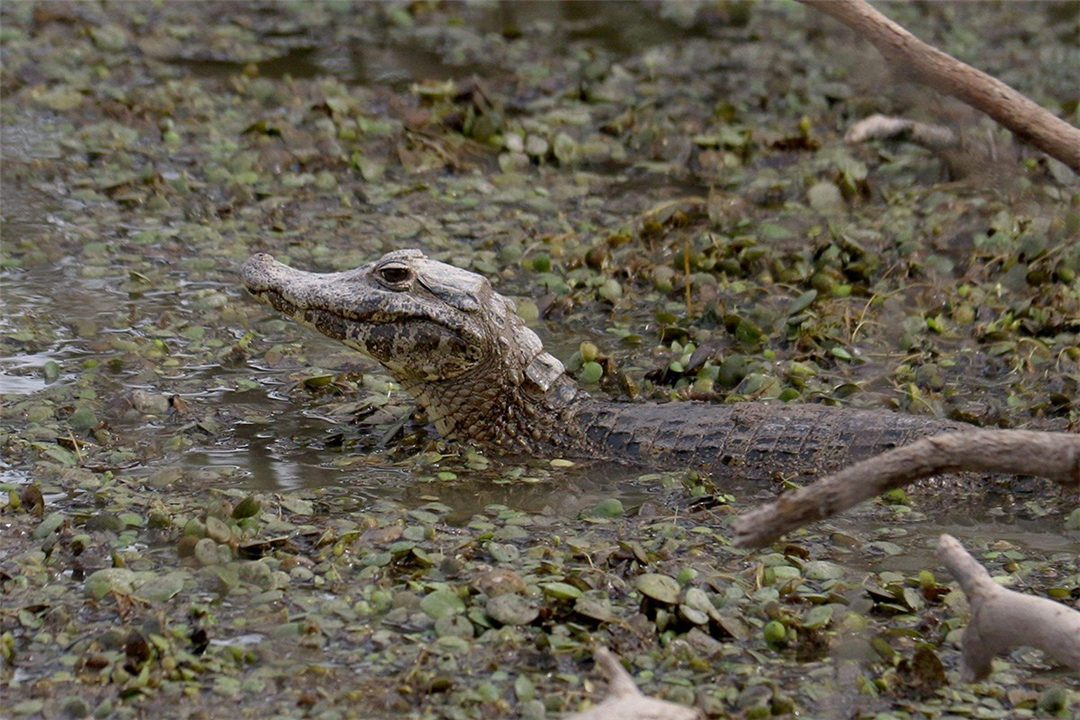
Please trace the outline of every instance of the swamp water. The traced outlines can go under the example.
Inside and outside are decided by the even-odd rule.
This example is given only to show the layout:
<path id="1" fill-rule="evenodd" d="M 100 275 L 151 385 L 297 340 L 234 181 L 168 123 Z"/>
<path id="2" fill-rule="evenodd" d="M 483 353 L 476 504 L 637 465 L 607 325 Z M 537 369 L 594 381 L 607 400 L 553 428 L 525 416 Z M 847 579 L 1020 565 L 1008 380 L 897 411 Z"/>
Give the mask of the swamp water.
<path id="1" fill-rule="evenodd" d="M 955 638 L 965 614 L 932 553 L 938 533 L 954 533 L 1007 581 L 1068 599 L 1078 588 L 1077 533 L 1062 527 L 1075 502 L 1034 488 L 1032 492 L 868 505 L 761 554 L 729 548 L 729 519 L 773 492 L 715 485 L 675 467 L 660 473 L 599 463 L 485 458 L 437 442 L 372 362 L 279 318 L 244 296 L 236 272 L 249 253 L 266 250 L 308 269 L 339 269 L 411 245 L 490 276 L 501 292 L 538 302 L 545 345 L 566 362 L 587 338 L 630 375 L 675 378 L 647 391 L 685 395 L 690 383 L 745 397 L 769 397 L 770 388 L 817 400 L 945 414 L 963 397 L 1009 421 L 1066 424 L 1076 372 L 1070 349 L 1069 191 L 1026 164 L 1004 189 L 940 181 L 940 167 L 918 149 L 856 153 L 841 143 L 846 118 L 863 115 L 880 86 L 842 65 L 828 34 L 788 5 L 555 3 L 386 6 L 213 4 L 197 18 L 177 4 L 59 4 L 29 10 L 5 4 L 0 277 L 0 479 L 8 493 L 0 533 L 5 688 L 20 716 L 168 714 L 178 707 L 209 718 L 224 707 L 268 717 L 554 717 L 600 695 L 588 658 L 598 642 L 620 651 L 647 692 L 703 706 L 712 716 L 799 711 L 809 717 L 1022 717 L 1076 684 L 1019 650 L 984 687 L 958 683 Z M 679 377 L 690 342 L 747 360 L 747 376 Z M 527 606 L 492 622 L 494 582 L 519 583 Z M 847 216 L 826 218 L 806 198 L 808 183 L 834 184 Z M 910 670 L 917 643 L 933 647 L 952 683 Z M 723 622 L 694 623 L 689 588 L 721 610 Z M 1008 57 L 1041 59 L 1021 36 L 1002 39 Z M 1051 98 L 1073 85 L 1051 69 L 1036 73 Z M 763 641 L 763 626 L 779 619 L 790 633 L 779 645 Z M 681 590 L 675 602 L 641 578 L 663 575 Z M 1023 22 L 1054 26 L 1053 12 L 1029 12 Z M 523 141 L 488 142 L 486 131 Z M 44 494 L 38 518 L 31 482 Z"/>

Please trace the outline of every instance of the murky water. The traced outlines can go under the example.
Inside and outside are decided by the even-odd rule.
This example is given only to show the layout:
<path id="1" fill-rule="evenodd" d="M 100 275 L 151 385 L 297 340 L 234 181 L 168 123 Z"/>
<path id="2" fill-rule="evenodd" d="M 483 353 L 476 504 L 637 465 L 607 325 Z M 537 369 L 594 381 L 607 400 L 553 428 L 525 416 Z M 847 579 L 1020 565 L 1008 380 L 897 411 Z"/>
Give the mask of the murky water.
<path id="1" fill-rule="evenodd" d="M 989 353 L 975 326 L 1021 312 L 1007 295 L 1030 284 L 1021 267 L 977 271 L 969 246 L 994 214 L 1060 241 L 1053 201 L 1068 197 L 1035 166 L 1022 179 L 1039 200 L 940 182 L 935 159 L 900 147 L 847 149 L 840 138 L 849 119 L 892 101 L 857 77 L 867 48 L 833 36 L 797 3 L 681 2 L 221 3 L 5 3 L 0 152 L 0 495 L 27 504 L 38 485 L 53 534 L 32 514 L 4 509 L 0 577 L 14 590 L 12 690 L 22 715 L 109 710 L 169 714 L 179 681 L 273 708 L 350 712 L 485 717 L 525 704 L 521 684 L 530 680 L 541 715 L 595 696 L 583 650 L 600 637 L 630 661 L 646 692 L 751 713 L 791 704 L 818 718 L 880 712 L 1002 713 L 1052 687 L 1025 654 L 983 686 L 944 688 L 937 697 L 907 696 L 903 668 L 917 641 L 929 642 L 952 673 L 960 657 L 943 635 L 963 620 L 962 608 L 937 605 L 923 618 L 870 613 L 861 586 L 930 571 L 947 580 L 934 551 L 940 533 L 956 535 L 992 569 L 1031 589 L 1072 590 L 1079 538 L 1062 527 L 1075 499 L 1036 490 L 956 497 L 914 493 L 911 508 L 869 503 L 746 557 L 725 545 L 731 519 L 774 493 L 751 483 L 714 486 L 680 468 L 647 469 L 585 459 L 487 458 L 439 442 L 380 367 L 256 303 L 241 289 L 237 268 L 250 253 L 266 251 L 305 269 L 340 267 L 401 246 L 498 272 L 497 289 L 538 301 L 544 347 L 565 361 L 589 338 L 633 378 L 670 367 L 680 349 L 655 344 L 660 323 L 677 335 L 685 313 L 699 323 L 690 335 L 727 359 L 737 354 L 807 399 L 848 391 L 845 402 L 969 410 L 916 373 L 931 362 L 977 412 L 982 401 L 1017 423 L 1066 420 L 1038 410 L 1020 382 L 1055 375 L 1009 365 L 1024 358 Z M 654 605 L 629 593 L 644 572 L 674 576 L 741 617 L 751 635 L 733 642 L 714 625 L 687 636 L 674 611 L 652 619 Z M 146 666 L 163 690 L 132 695 L 117 668 L 139 661 L 111 644 L 117 633 L 165 632 L 179 664 L 210 642 L 199 677 L 168 675 L 165 648 Z M 532 625 L 489 631 L 481 589 L 491 567 L 521 577 L 542 613 Z M 169 581 L 184 577 L 182 591 L 146 604 L 88 597 L 93 571 L 112 565 Z M 760 586 L 774 549 L 838 563 L 840 584 Z M 760 625 L 778 615 L 789 627 L 841 596 L 833 628 L 782 651 L 764 646 Z M 227 564 L 210 516 L 252 492 L 263 510 L 241 524 L 243 564 Z M 944 251 L 957 218 L 971 226 L 953 260 L 973 266 L 948 277 L 919 253 Z M 550 152 L 487 147 L 475 121 L 489 114 L 494 130 L 548 143 Z M 611 598 L 614 623 L 582 612 L 554 582 Z M 428 602 L 456 589 L 468 613 L 430 629 Z M 820 217 L 808 190 L 835 182 L 848 215 Z M 969 283 L 975 323 L 949 333 L 956 282 Z M 1015 78 L 1041 61 L 1029 46 L 996 38 Z M 1049 321 L 1027 316 L 1033 330 L 1000 336 L 1050 347 Z M 965 15 L 901 6 L 944 33 Z M 886 263 L 855 272 L 846 233 Z M 609 523 L 590 514 L 618 498 L 625 516 Z M 947 329 L 938 337 L 905 324 L 921 314 Z M 763 342 L 740 337 L 741 317 L 760 325 Z M 831 297 L 820 282 L 835 275 L 852 293 Z M 696 243 L 702 259 L 697 276 L 680 263 Z M 102 657 L 115 666 L 100 673 L 121 695 L 90 677 Z M 273 586 L 251 584 L 247 571 L 270 570 Z M 864 162 L 868 181 L 849 198 L 850 182 Z M 793 316 L 811 285 L 823 296 Z M 810 366 L 805 385 L 786 373 L 796 364 Z M 223 646 L 252 654 L 233 664 Z M 851 363 L 834 362 L 850 338 Z"/>
<path id="2" fill-rule="evenodd" d="M 360 37 L 344 45 L 326 45 L 317 37 L 291 34 L 289 30 L 268 26 L 263 36 L 281 47 L 280 55 L 258 62 L 258 75 L 270 78 L 307 78 L 330 76 L 358 85 L 403 88 L 414 82 L 459 79 L 503 70 L 479 53 L 462 58 L 448 58 L 438 45 L 438 38 L 432 37 L 430 47 L 419 46 L 412 37 L 407 41 L 396 41 L 392 32 Z M 577 42 L 600 48 L 618 58 L 639 54 L 653 47 L 693 37 L 695 33 L 672 21 L 644 15 L 634 3 L 582 1 L 572 2 L 502 2 L 463 8 L 472 32 L 498 36 L 513 36 L 527 31 L 535 44 L 549 53 L 567 52 Z M 244 71 L 248 62 L 234 59 L 194 57 L 175 59 L 174 64 L 193 74 L 204 77 L 227 77 Z"/>
<path id="3" fill-rule="evenodd" d="M 463 521 L 490 504 L 501 504 L 532 512 L 550 510 L 572 517 L 605 497 L 617 496 L 633 508 L 653 495 L 651 489 L 633 481 L 641 472 L 621 467 L 595 467 L 553 474 L 543 482 L 513 484 L 500 477 L 498 470 L 439 484 L 418 483 L 409 461 L 389 457 L 391 448 L 375 449 L 361 469 L 336 467 L 342 451 L 333 445 L 343 434 L 354 439 L 365 432 L 343 419 L 324 417 L 282 394 L 286 381 L 281 371 L 250 366 L 180 366 L 172 372 L 199 390 L 180 393 L 184 401 L 206 409 L 218 408 L 235 419 L 225 434 L 179 454 L 167 453 L 143 466 L 126 470 L 135 476 L 149 476 L 162 467 L 178 467 L 190 472 L 223 471 L 240 487 L 261 492 L 285 492 L 308 488 L 335 488 L 361 499 L 395 498 L 415 507 L 436 498 L 454 508 L 453 518 Z M 47 382 L 44 367 L 50 361 L 61 367 L 75 368 L 91 362 L 106 364 L 117 355 L 107 347 L 95 347 L 90 338 L 79 337 L 75 329 L 85 323 L 96 329 L 95 339 L 108 334 L 135 336 L 141 331 L 130 326 L 130 319 L 192 313 L 187 299 L 208 286 L 192 282 L 179 292 L 145 293 L 134 299 L 118 288 L 120 278 L 84 279 L 68 263 L 55 268 L 10 272 L 3 276 L 3 311 L 0 328 L 8 338 L 25 326 L 27 316 L 33 317 L 35 328 L 48 328 L 55 339 L 42 349 L 9 352 L 0 359 L 0 392 L 9 399 L 41 392 L 54 383 L 74 383 L 77 373 L 68 371 Z M 114 420 L 110 430 L 153 443 L 166 444 L 176 431 L 173 423 L 142 424 Z M 134 388 L 153 392 L 151 385 L 139 385 L 139 369 L 129 368 L 110 373 L 102 384 L 119 398 Z M 335 352 L 338 345 L 312 332 L 307 349 L 312 357 Z M 29 470 L 0 466 L 0 479 L 27 483 Z M 233 388 L 235 379 L 258 379 L 259 387 L 238 391 Z M 550 345 L 568 355 L 577 344 L 571 337 Z M 247 302 L 236 288 L 225 288 L 240 302 Z M 270 422 L 249 422 L 246 417 L 270 418 Z M 365 447 L 375 444 L 368 438 L 360 438 Z M 33 202 L 22 207 L 32 212 Z"/>
<path id="4" fill-rule="evenodd" d="M 178 454 L 166 452 L 131 473 L 149 475 L 161 467 L 225 471 L 237 486 L 265 493 L 328 487 L 368 502 L 390 497 L 412 506 L 438 499 L 454 508 L 451 520 L 465 520 L 487 505 L 500 504 L 532 512 L 551 511 L 571 518 L 604 497 L 619 497 L 631 509 L 651 500 L 676 506 L 687 499 L 676 491 L 663 491 L 636 479 L 642 471 L 601 465 L 548 473 L 544 480 L 528 483 L 508 482 L 497 469 L 440 483 L 428 482 L 389 448 L 376 447 L 362 467 L 339 467 L 335 439 L 364 432 L 344 419 L 319 416 L 285 394 L 282 371 L 249 366 L 191 366 L 179 352 L 173 372 L 201 389 L 180 394 L 186 401 L 223 410 L 232 420 L 227 431 Z M 131 318 L 141 323 L 158 316 L 198 317 L 189 300 L 200 291 L 217 287 L 238 303 L 246 302 L 237 286 L 182 282 L 177 290 L 133 294 L 122 289 L 123 270 L 108 278 L 82 278 L 76 258 L 65 259 L 50 267 L 2 271 L 0 330 L 7 338 L 27 328 L 26 317 L 54 335 L 48 344 L 9 342 L 0 363 L 0 394 L 8 398 L 43 392 L 49 383 L 72 382 L 71 371 L 47 382 L 45 363 L 71 366 L 92 361 L 107 363 L 115 356 L 92 341 L 105 334 L 138 335 Z M 386 42 L 324 48 L 313 38 L 284 41 L 281 56 L 258 64 L 263 77 L 335 77 L 355 84 L 399 86 L 418 81 L 462 78 L 484 68 L 482 57 L 448 63 L 437 50 Z M 592 40 L 618 57 L 689 36 L 677 24 L 641 18 L 632 5 L 618 3 L 503 3 L 476 19 L 494 34 L 540 25 L 551 30 L 541 41 L 566 47 L 579 40 Z M 77 207 L 77 202 L 26 180 L 25 174 L 4 173 L 0 194 L 3 199 L 3 242 L 21 242 L 65 230 L 56 212 Z M 2 134 L 4 162 L 18 164 L 56 155 L 56 140 L 47 121 L 25 116 L 20 123 L 6 123 Z M 1059 521 L 998 522 L 992 530 L 997 536 L 1049 552 L 1069 546 L 1058 534 Z M 983 534 L 989 508 L 970 508 L 970 525 L 956 525 L 952 520 L 927 523 L 916 528 L 927 554 L 937 533 L 948 531 L 962 536 Z M 242 71 L 246 63 L 192 57 L 174 63 L 194 75 L 225 77 Z M 141 435 L 147 442 L 165 444 L 176 429 L 163 422 L 146 427 L 117 425 L 113 431 Z M 543 339 L 551 350 L 565 359 L 582 339 L 548 329 Z M 111 374 L 106 385 L 119 394 L 139 385 L 136 370 L 122 369 Z M 337 345 L 313 334 L 308 339 L 309 356 L 329 355 Z M 5 480 L 28 481 L 27 471 L 0 465 L 0 474 Z M 236 391 L 233 379 L 257 379 L 257 388 Z M 906 561 L 918 568 L 927 555 L 917 551 Z M 94 338 L 80 336 L 78 327 L 93 328 Z M 857 518 L 842 521 L 857 530 L 864 521 Z M 254 422 L 243 419 L 257 416 L 270 422 Z"/>

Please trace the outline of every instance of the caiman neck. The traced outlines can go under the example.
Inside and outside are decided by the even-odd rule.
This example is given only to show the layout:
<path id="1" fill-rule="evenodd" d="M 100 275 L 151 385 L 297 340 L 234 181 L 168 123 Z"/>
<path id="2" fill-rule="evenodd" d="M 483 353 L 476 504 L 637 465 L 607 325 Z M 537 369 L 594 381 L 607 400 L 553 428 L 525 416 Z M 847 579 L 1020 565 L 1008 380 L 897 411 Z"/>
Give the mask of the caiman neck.
<path id="1" fill-rule="evenodd" d="M 433 382 L 403 380 L 404 388 L 415 398 L 444 438 L 507 452 L 530 452 L 546 449 L 570 448 L 576 444 L 576 435 L 567 428 L 572 408 L 589 397 L 566 373 L 560 361 L 542 350 L 526 363 L 513 368 L 513 360 L 522 358 L 520 352 L 509 353 L 492 359 L 453 379 Z M 518 351 L 528 348 L 532 344 L 527 342 Z"/>

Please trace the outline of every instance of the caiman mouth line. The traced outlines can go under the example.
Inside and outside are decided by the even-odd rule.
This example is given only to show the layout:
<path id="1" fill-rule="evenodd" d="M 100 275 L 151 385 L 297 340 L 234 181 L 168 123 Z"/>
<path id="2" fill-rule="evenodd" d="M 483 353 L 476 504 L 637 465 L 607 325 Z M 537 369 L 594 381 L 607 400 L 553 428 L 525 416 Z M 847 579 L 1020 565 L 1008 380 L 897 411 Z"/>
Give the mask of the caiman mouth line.
<path id="1" fill-rule="evenodd" d="M 262 302 L 295 319 L 306 321 L 315 314 L 339 322 L 372 326 L 394 324 L 401 322 L 406 322 L 415 318 L 404 317 L 394 320 L 378 320 L 360 313 L 350 312 L 340 312 L 323 308 L 303 307 L 287 298 L 279 291 L 273 289 L 249 290 L 250 293 Z"/>
<path id="2" fill-rule="evenodd" d="M 300 309 L 276 290 L 267 289 L 265 290 L 251 291 L 255 296 L 275 309 L 291 317 L 298 317 L 300 314 Z"/>
<path id="3" fill-rule="evenodd" d="M 340 341 L 349 337 L 348 328 L 355 325 L 370 326 L 392 325 L 410 320 L 405 318 L 397 323 L 388 321 L 377 321 L 318 308 L 303 308 L 294 303 L 277 290 L 271 289 L 251 291 L 256 298 L 295 320 L 313 328 L 327 336 Z"/>

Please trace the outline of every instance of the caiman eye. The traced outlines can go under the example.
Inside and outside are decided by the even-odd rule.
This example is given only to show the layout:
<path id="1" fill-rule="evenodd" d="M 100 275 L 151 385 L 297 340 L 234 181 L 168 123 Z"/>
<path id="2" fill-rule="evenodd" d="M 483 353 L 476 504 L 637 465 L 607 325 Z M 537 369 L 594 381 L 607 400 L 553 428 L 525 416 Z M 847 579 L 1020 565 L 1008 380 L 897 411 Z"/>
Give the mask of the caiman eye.
<path id="1" fill-rule="evenodd" d="M 411 273 L 408 267 L 397 265 L 389 265 L 378 269 L 379 277 L 386 283 L 390 285 L 398 285 L 407 281 L 410 277 Z"/>

